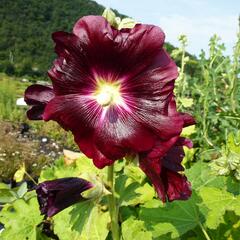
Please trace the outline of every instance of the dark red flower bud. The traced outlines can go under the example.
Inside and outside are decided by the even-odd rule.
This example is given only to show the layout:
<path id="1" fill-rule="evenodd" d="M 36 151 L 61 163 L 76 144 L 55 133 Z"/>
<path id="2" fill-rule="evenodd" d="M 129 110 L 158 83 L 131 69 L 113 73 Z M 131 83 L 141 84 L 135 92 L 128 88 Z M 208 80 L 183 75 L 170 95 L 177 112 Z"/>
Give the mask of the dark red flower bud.
<path id="1" fill-rule="evenodd" d="M 66 208 L 78 202 L 86 200 L 86 199 L 82 197 L 81 193 L 93 187 L 93 184 L 83 179 L 79 178 L 63 178 L 59 179 L 43 182 L 36 186 L 37 197 L 40 207 L 41 214 L 43 214 L 48 217 L 51 217 Z"/>

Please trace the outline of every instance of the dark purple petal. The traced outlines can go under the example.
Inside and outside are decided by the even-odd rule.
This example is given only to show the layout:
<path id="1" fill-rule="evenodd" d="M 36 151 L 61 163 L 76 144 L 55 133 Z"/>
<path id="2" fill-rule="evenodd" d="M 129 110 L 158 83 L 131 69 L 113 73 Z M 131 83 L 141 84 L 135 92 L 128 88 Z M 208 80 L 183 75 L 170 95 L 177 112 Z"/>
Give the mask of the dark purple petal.
<path id="1" fill-rule="evenodd" d="M 105 77 L 110 76 L 116 79 L 126 77 L 130 78 L 145 69 L 150 68 L 155 65 L 156 57 L 164 42 L 164 34 L 160 28 L 155 26 L 138 24 L 132 29 L 127 29 L 119 31 L 111 27 L 104 17 L 96 16 L 87 16 L 80 19 L 74 26 L 73 33 L 57 32 L 53 34 L 53 39 L 56 44 L 55 50 L 59 57 L 54 63 L 54 67 L 49 71 L 49 75 L 53 82 L 57 94 L 64 94 L 80 92 L 89 88 L 94 81 L 93 76 L 97 74 Z M 157 59 L 160 64 L 169 60 L 162 57 Z"/>
<path id="2" fill-rule="evenodd" d="M 86 97 L 85 97 L 74 94 L 56 97 L 51 101 L 50 101 L 45 110 L 43 118 L 45 120 L 55 120 L 66 129 L 71 130 L 75 136 L 75 140 L 83 153 L 94 160 L 95 165 L 100 168 L 112 164 L 114 160 L 124 157 L 129 152 L 133 150 L 137 152 L 140 151 L 146 151 L 150 149 L 155 142 L 155 137 L 150 130 L 148 130 L 142 125 L 133 119 L 130 114 L 124 113 L 125 114 L 115 112 L 104 117 L 104 121 L 100 119 L 104 111 Z M 115 119 L 114 114 L 118 114 Z M 88 120 L 92 118 L 92 122 Z"/>
<path id="3" fill-rule="evenodd" d="M 25 92 L 24 98 L 25 102 L 29 105 L 34 105 L 45 104 L 49 102 L 54 96 L 54 94 L 52 86 L 45 86 L 37 84 L 36 84 L 28 87 Z"/>
<path id="4" fill-rule="evenodd" d="M 193 143 L 190 139 L 182 137 L 179 137 L 179 138 L 176 143 L 177 146 L 185 146 L 189 148 L 193 148 Z"/>
<path id="5" fill-rule="evenodd" d="M 162 161 L 163 166 L 168 169 L 176 172 L 180 171 L 184 171 L 184 169 L 181 164 L 182 161 L 185 155 L 183 147 L 184 146 L 191 148 L 193 147 L 193 144 L 191 140 L 181 137 L 179 137 L 174 146 L 172 146 L 170 150 L 163 156 Z"/>
<path id="6" fill-rule="evenodd" d="M 178 140 L 179 136 L 175 136 L 165 141 L 158 139 L 158 140 L 153 148 L 149 151 L 146 154 L 148 158 L 160 158 L 166 154 L 176 142 Z"/>
<path id="7" fill-rule="evenodd" d="M 181 113 L 181 115 L 183 119 L 184 123 L 184 127 L 185 127 L 196 124 L 196 121 L 195 120 L 190 114 L 186 113 Z"/>
<path id="8" fill-rule="evenodd" d="M 43 182 L 36 186 L 37 197 L 40 207 L 41 214 L 48 216 L 46 217 L 51 217 L 66 208 L 80 201 L 86 200 L 81 195 L 81 193 L 93 187 L 92 183 L 80 178 L 61 178 L 63 179 L 58 179 L 50 181 Z"/>
<path id="9" fill-rule="evenodd" d="M 187 180 L 187 179 L 184 175 L 177 173 L 177 172 L 166 169 L 163 169 L 161 178 L 162 176 L 163 183 L 165 187 L 166 194 L 169 201 L 180 200 L 186 200 L 190 197 L 192 192 L 191 189 L 191 185 Z"/>
<path id="10" fill-rule="evenodd" d="M 42 116 L 46 105 L 50 100 L 54 98 L 55 94 L 54 94 L 52 86 L 45 86 L 37 84 L 36 84 L 28 87 L 25 92 L 24 99 L 27 104 L 31 106 L 32 106 L 27 112 L 27 117 L 31 120 L 42 120 Z"/>
<path id="11" fill-rule="evenodd" d="M 165 187 L 163 181 L 161 177 L 161 173 L 162 169 L 161 162 L 159 158 L 151 159 L 147 158 L 144 158 L 140 159 L 140 167 L 143 171 L 148 177 L 152 183 L 157 193 L 159 198 L 164 202 L 166 202 L 166 196 Z"/>
<path id="12" fill-rule="evenodd" d="M 53 34 L 53 39 L 56 44 L 55 51 L 60 57 L 54 61 L 53 66 L 48 72 L 49 77 L 51 78 L 56 95 L 61 95 L 79 93 L 83 93 L 90 90 L 94 88 L 95 79 L 91 70 L 91 66 L 86 58 L 83 54 L 80 41 L 74 34 L 62 32 L 57 32 Z"/>
<path id="13" fill-rule="evenodd" d="M 42 116 L 45 108 L 45 105 L 41 104 L 42 105 L 37 105 L 33 106 L 27 111 L 27 115 L 28 119 L 33 120 L 42 120 Z"/>
<path id="14" fill-rule="evenodd" d="M 95 166 L 101 169 L 105 167 L 105 166 L 109 166 L 113 164 L 114 162 L 114 160 L 110 159 L 107 158 L 103 153 L 99 151 L 95 144 L 93 140 L 92 134 L 90 132 L 85 136 L 76 131 L 75 133 L 74 131 L 74 137 L 75 141 L 78 145 L 82 152 L 89 158 L 93 159 L 93 162 Z"/>
<path id="15" fill-rule="evenodd" d="M 183 145 L 191 146 L 189 140 L 185 140 L 184 138 L 180 138 L 175 140 L 175 144 L 167 151 L 162 150 L 160 157 L 159 153 L 157 158 L 151 158 L 147 155 L 140 155 L 140 168 L 144 171 L 151 181 L 155 188 L 158 194 L 159 198 L 164 202 L 168 199 L 169 201 L 178 200 L 183 200 L 188 199 L 191 195 L 191 186 L 186 177 L 178 172 L 184 170 L 181 164 L 182 160 L 185 156 L 184 154 Z"/>
<path id="16" fill-rule="evenodd" d="M 132 76 L 137 73 L 140 72 L 149 65 L 162 47 L 164 42 L 165 37 L 163 31 L 158 27 L 151 25 L 137 24 L 133 29 L 124 29 L 119 31 L 115 29 L 108 23 L 104 17 L 98 16 L 87 16 L 78 20 L 73 29 L 74 34 L 79 37 L 83 51 L 88 54 L 88 58 L 95 70 L 103 73 L 106 71 L 119 74 L 128 73 Z"/>

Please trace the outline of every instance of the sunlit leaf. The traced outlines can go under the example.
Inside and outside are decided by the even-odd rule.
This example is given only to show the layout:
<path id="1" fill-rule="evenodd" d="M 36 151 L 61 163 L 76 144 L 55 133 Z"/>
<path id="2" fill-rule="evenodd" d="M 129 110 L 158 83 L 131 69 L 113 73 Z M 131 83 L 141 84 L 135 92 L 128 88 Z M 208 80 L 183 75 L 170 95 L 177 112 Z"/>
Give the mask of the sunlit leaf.
<path id="1" fill-rule="evenodd" d="M 240 196 L 235 197 L 235 196 L 225 190 L 212 187 L 205 187 L 200 190 L 200 197 L 202 198 L 203 204 L 207 207 L 209 211 L 207 215 L 206 226 L 212 229 L 216 229 L 219 225 L 220 223 L 224 223 L 224 215 L 227 210 L 232 211 L 234 211 L 239 217 L 240 215 Z"/>
<path id="2" fill-rule="evenodd" d="M 225 178 L 220 176 L 216 176 L 211 170 L 207 163 L 205 163 L 200 161 L 196 163 L 189 169 L 185 170 L 185 172 L 188 178 L 191 183 L 192 187 L 195 191 L 200 190 L 202 187 L 206 186 L 210 186 L 222 188 L 225 187 Z"/>
<path id="3" fill-rule="evenodd" d="M 146 226 L 148 230 L 152 230 L 153 237 L 156 238 L 171 232 L 171 237 L 174 238 L 178 237 L 190 230 L 195 228 L 201 222 L 203 222 L 203 219 L 200 213 L 197 205 L 200 201 L 195 194 L 187 201 L 177 201 L 173 202 L 161 207 L 151 208 L 142 207 L 140 211 L 140 219 L 144 221 Z"/>
<path id="4" fill-rule="evenodd" d="M 107 226 L 110 221 L 110 219 L 109 212 L 104 212 L 100 209 L 98 205 L 93 203 L 94 202 L 84 202 L 77 204 L 70 213 L 71 215 L 71 220 L 70 222 L 72 226 L 72 230 L 77 231 L 80 235 L 79 240 L 102 240 L 106 239 L 107 236 L 109 231 Z"/>
<path id="5" fill-rule="evenodd" d="M 123 240 L 152 240 L 152 233 L 146 229 L 146 228 L 143 221 L 137 220 L 133 218 L 129 218 L 129 219 L 123 222 L 122 225 L 122 234 Z"/>
<path id="6" fill-rule="evenodd" d="M 43 220 L 43 216 L 40 215 L 38 203 L 36 198 L 32 198 L 27 202 L 21 199 L 16 200 L 12 205 L 5 205 L 0 214 L 0 222 L 4 224 L 5 228 L 1 235 L 2 239 L 10 240 L 19 240 L 21 239 L 36 240 L 37 234 L 37 225 Z"/>
<path id="7" fill-rule="evenodd" d="M 17 182 L 19 182 L 23 181 L 25 173 L 25 164 L 23 164 L 15 173 L 13 179 Z"/>

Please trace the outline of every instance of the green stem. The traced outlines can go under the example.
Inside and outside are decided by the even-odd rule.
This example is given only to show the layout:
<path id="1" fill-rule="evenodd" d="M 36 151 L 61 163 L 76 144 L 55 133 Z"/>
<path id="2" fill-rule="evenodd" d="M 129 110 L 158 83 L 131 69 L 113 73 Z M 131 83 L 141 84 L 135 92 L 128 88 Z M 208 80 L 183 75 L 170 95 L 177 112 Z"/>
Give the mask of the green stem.
<path id="1" fill-rule="evenodd" d="M 111 228 L 112 236 L 113 240 L 119 240 L 120 238 L 119 232 L 118 215 L 118 210 L 116 204 L 116 200 L 114 194 L 114 166 L 112 165 L 108 167 L 108 183 L 112 194 L 108 196 L 109 212 L 110 212 L 111 222 Z"/>
<path id="2" fill-rule="evenodd" d="M 204 235 L 207 240 L 211 240 L 211 238 L 209 236 L 207 232 L 203 226 L 201 222 L 199 222 L 199 225 Z"/>
<path id="3" fill-rule="evenodd" d="M 25 175 L 36 185 L 39 184 L 31 177 L 30 173 L 29 175 L 27 171 L 24 171 Z"/>

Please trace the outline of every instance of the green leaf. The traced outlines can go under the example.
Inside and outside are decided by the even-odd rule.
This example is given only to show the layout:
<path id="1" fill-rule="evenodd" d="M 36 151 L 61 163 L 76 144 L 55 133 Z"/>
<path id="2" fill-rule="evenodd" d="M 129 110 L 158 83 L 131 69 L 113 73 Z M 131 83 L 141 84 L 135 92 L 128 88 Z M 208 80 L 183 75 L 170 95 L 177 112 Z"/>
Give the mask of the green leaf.
<path id="1" fill-rule="evenodd" d="M 232 131 L 228 136 L 227 141 L 226 146 L 227 144 L 227 149 L 229 149 L 229 150 L 238 154 L 240 154 L 240 131 L 238 131 L 235 135 Z"/>
<path id="2" fill-rule="evenodd" d="M 186 137 L 188 137 L 192 134 L 196 132 L 195 127 L 195 125 L 193 125 L 183 128 L 181 135 L 181 136 Z"/>
<path id="3" fill-rule="evenodd" d="M 95 206 L 92 211 L 89 217 L 89 219 L 86 225 L 85 226 L 80 239 L 83 240 L 104 240 L 106 239 L 109 232 L 108 225 L 110 221 L 110 217 L 108 212 L 103 212 L 97 207 L 99 206 Z"/>
<path id="4" fill-rule="evenodd" d="M 109 23 L 111 25 L 115 27 L 117 27 L 117 24 L 115 18 L 116 20 L 116 15 L 110 8 L 106 8 L 103 13 L 102 15 Z"/>
<path id="5" fill-rule="evenodd" d="M 221 176 L 216 176 L 211 170 L 207 163 L 205 163 L 200 161 L 196 163 L 189 169 L 185 170 L 185 174 L 186 174 L 190 182 L 191 182 L 192 188 L 193 189 L 196 191 L 200 190 L 202 187 L 207 186 L 211 186 L 215 187 L 224 188 L 225 186 L 225 184 L 226 178 Z"/>
<path id="6" fill-rule="evenodd" d="M 123 240 L 152 240 L 152 233 L 146 229 L 146 228 L 143 221 L 137 220 L 133 218 L 130 218 L 128 219 L 122 223 L 122 234 Z"/>
<path id="7" fill-rule="evenodd" d="M 184 146 L 183 148 L 184 150 L 185 155 L 183 159 L 182 164 L 185 165 L 187 163 L 192 161 L 193 159 L 193 157 L 196 151 L 196 149 L 192 148 L 190 149 Z"/>
<path id="8" fill-rule="evenodd" d="M 0 222 L 4 224 L 5 228 L 1 235 L 2 239 L 17 240 L 21 239 L 36 240 L 37 232 L 36 228 L 39 223 L 44 219 L 40 214 L 37 199 L 33 198 L 26 202 L 21 199 L 16 200 L 12 205 L 5 205 L 0 214 Z"/>
<path id="9" fill-rule="evenodd" d="M 182 104 L 185 108 L 191 107 L 193 104 L 193 99 L 191 98 L 181 98 L 179 99 Z"/>
<path id="10" fill-rule="evenodd" d="M 107 236 L 109 231 L 108 228 L 108 224 L 110 221 L 110 217 L 108 212 L 103 212 L 100 207 L 96 203 L 88 201 L 77 204 L 70 213 L 71 215 L 71 219 L 70 223 L 72 226 L 72 230 L 77 231 L 80 236 L 78 239 L 81 240 L 102 240 L 106 239 Z"/>
<path id="11" fill-rule="evenodd" d="M 171 237 L 174 238 L 178 237 L 182 235 L 190 230 L 194 229 L 199 223 L 203 221 L 197 205 L 200 201 L 194 193 L 193 196 L 187 201 L 177 201 L 167 204 L 164 206 L 160 206 L 149 208 L 142 207 L 140 211 L 140 220 L 143 220 L 148 229 L 151 230 L 154 238 L 157 238 L 168 233 L 171 233 Z"/>
<path id="12" fill-rule="evenodd" d="M 227 211 L 224 216 L 224 220 L 225 222 L 224 224 L 220 224 L 217 229 L 210 229 L 208 230 L 212 237 L 213 235 L 214 237 L 214 239 L 221 240 L 227 240 L 225 239 L 234 240 L 239 240 L 240 232 L 240 218 L 235 213 L 231 211 Z"/>
<path id="13" fill-rule="evenodd" d="M 82 233 L 82 231 L 84 227 L 87 222 L 91 212 L 93 210 L 94 204 L 92 201 L 84 201 L 86 202 L 82 202 L 75 205 L 70 213 L 71 214 L 71 218 L 72 228 L 80 233 Z"/>
<path id="14" fill-rule="evenodd" d="M 124 207 L 120 207 L 119 210 L 119 217 L 121 222 L 125 221 L 126 220 L 131 217 L 136 217 L 137 219 L 138 214 L 137 212 L 138 208 L 129 206 L 122 206 Z"/>
<path id="15" fill-rule="evenodd" d="M 120 172 L 125 166 L 125 162 L 127 162 L 123 159 L 119 160 L 114 163 L 114 171 L 116 172 Z"/>
<path id="16" fill-rule="evenodd" d="M 63 157 L 55 161 L 54 165 L 46 169 L 45 169 L 41 172 L 40 181 L 52 180 L 53 179 L 67 177 L 78 177 L 82 174 L 85 173 L 89 173 L 89 174 L 93 173 L 103 177 L 104 178 L 106 178 L 106 170 L 100 170 L 96 168 L 92 162 L 92 160 L 88 158 L 84 155 L 82 154 L 75 162 L 74 164 L 66 165 L 65 165 Z"/>
<path id="17" fill-rule="evenodd" d="M 4 183 L 0 182 L 0 190 L 3 189 L 10 189 L 10 186 Z"/>
<path id="18" fill-rule="evenodd" d="M 14 201 L 19 198 L 22 198 L 24 196 L 28 189 L 27 188 L 27 183 L 25 182 L 18 187 L 11 189 L 6 185 L 5 187 L 3 184 L 1 189 L 0 187 L 0 202 L 3 203 L 10 203 Z"/>
<path id="19" fill-rule="evenodd" d="M 135 181 L 141 184 L 142 182 L 146 177 L 146 176 L 143 172 L 138 166 L 134 166 L 133 164 L 129 164 L 124 167 L 124 174 L 131 178 Z"/>
<path id="20" fill-rule="evenodd" d="M 130 18 L 124 18 L 121 20 L 122 21 L 118 23 L 118 28 L 119 30 L 123 28 L 133 28 L 137 23 L 134 19 Z"/>
<path id="21" fill-rule="evenodd" d="M 240 187 L 239 180 L 238 182 L 235 178 L 229 177 L 228 176 L 226 183 L 227 191 L 235 195 L 240 195 Z"/>
<path id="22" fill-rule="evenodd" d="M 70 212 L 72 211 L 72 207 L 70 207 L 66 209 L 57 214 L 53 217 L 54 221 L 54 233 L 60 237 L 60 240 L 64 240 L 75 239 L 77 240 L 80 239 L 80 233 L 72 229 L 72 225 L 70 223 L 71 219 L 71 215 Z"/>
<path id="23" fill-rule="evenodd" d="M 130 206 L 130 205 L 134 206 L 140 204 L 142 204 L 152 199 L 155 195 L 154 189 L 147 183 L 146 182 L 143 186 L 137 182 L 132 182 L 132 180 L 125 175 L 120 175 L 116 180 L 116 193 L 118 194 L 119 198 L 119 206 Z"/>
<path id="24" fill-rule="evenodd" d="M 136 197 L 135 195 L 134 199 L 128 201 L 127 204 L 127 205 L 131 205 L 134 206 L 139 204 L 143 204 L 153 199 L 155 195 L 155 192 L 152 186 L 151 186 L 147 183 L 146 182 L 143 186 L 139 186 L 135 191 Z"/>
<path id="25" fill-rule="evenodd" d="M 227 210 L 236 212 L 236 215 L 240 216 L 240 196 L 236 196 L 236 197 L 232 194 L 222 189 L 220 189 L 212 187 L 205 187 L 200 190 L 199 194 L 202 199 L 203 203 L 208 209 L 206 224 L 207 227 L 212 229 L 216 229 L 219 225 L 220 223 L 224 223 L 224 215 Z"/>
<path id="26" fill-rule="evenodd" d="M 13 177 L 13 178 L 16 182 L 20 182 L 23 181 L 25 173 L 25 164 L 23 164 L 15 173 Z"/>
<path id="27" fill-rule="evenodd" d="M 16 191 L 18 196 L 18 198 L 22 198 L 28 190 L 27 185 L 27 183 L 26 182 L 22 183 L 16 190 L 18 191 Z"/>
<path id="28" fill-rule="evenodd" d="M 13 191 L 9 189 L 0 189 L 0 203 L 10 203 L 16 200 L 17 198 L 17 196 L 14 191 Z"/>

